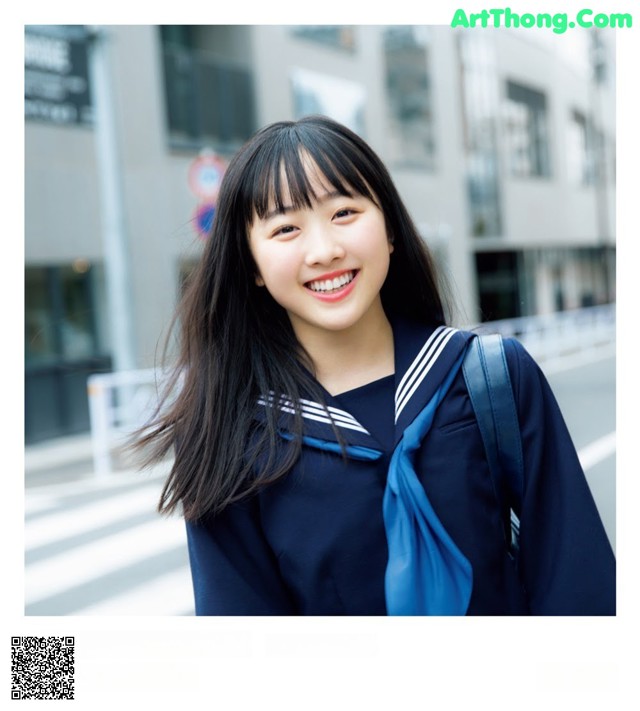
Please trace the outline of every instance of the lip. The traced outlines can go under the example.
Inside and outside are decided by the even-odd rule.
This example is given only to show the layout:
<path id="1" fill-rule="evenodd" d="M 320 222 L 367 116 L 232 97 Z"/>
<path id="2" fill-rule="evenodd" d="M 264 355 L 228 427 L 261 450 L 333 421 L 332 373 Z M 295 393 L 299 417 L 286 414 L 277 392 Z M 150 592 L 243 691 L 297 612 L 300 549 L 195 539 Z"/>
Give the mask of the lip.
<path id="1" fill-rule="evenodd" d="M 333 272 L 319 276 L 309 281 L 316 281 L 336 278 L 346 273 L 355 272 L 355 276 L 348 284 L 334 292 L 329 293 L 317 292 L 307 288 L 307 291 L 315 298 L 321 301 L 330 303 L 339 301 L 347 297 L 354 289 L 359 277 L 360 270 L 350 269 Z"/>
<path id="2" fill-rule="evenodd" d="M 343 275 L 358 270 L 352 269 L 344 269 L 324 274 L 316 276 L 304 283 L 308 283 L 312 281 L 330 280 L 339 277 Z"/>

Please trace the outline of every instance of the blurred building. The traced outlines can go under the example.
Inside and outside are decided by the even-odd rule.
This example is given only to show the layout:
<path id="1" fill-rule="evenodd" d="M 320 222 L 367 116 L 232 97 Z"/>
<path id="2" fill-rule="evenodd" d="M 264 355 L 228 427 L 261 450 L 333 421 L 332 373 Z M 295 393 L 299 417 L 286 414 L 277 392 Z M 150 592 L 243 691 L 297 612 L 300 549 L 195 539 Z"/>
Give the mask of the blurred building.
<path id="1" fill-rule="evenodd" d="M 153 367 L 185 277 L 199 256 L 215 204 L 206 191 L 218 178 L 216 170 L 259 126 L 316 112 L 329 114 L 361 133 L 385 161 L 420 230 L 450 278 L 463 323 L 551 312 L 615 300 L 615 76 L 613 32 L 575 30 L 559 35 L 548 29 L 454 29 L 440 26 L 119 26 L 104 28 L 112 79 L 112 108 L 115 121 L 130 290 L 131 347 L 137 368 Z M 25 216 L 26 442 L 88 430 L 86 375 L 113 367 L 115 345 L 107 293 L 110 262 L 104 239 L 102 167 L 97 160 L 88 38 L 82 27 L 34 27 L 25 28 Z"/>

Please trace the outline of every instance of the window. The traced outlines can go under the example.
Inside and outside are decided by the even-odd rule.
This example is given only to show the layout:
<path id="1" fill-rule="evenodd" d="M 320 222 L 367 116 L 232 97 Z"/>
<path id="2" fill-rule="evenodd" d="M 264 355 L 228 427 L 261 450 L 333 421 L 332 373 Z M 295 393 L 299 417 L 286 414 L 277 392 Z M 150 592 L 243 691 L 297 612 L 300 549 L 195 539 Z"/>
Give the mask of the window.
<path id="1" fill-rule="evenodd" d="M 166 26 L 161 28 L 167 120 L 171 141 L 174 145 L 197 148 L 207 146 L 224 153 L 234 152 L 256 131 L 255 105 L 252 71 L 234 56 L 227 56 L 226 47 L 237 44 L 227 40 L 223 33 L 233 34 L 237 28 L 217 27 L 214 35 L 199 36 L 197 27 Z"/>
<path id="2" fill-rule="evenodd" d="M 97 298 L 103 270 L 79 258 L 71 265 L 57 266 L 27 267 L 25 273 L 25 442 L 30 443 L 53 437 L 88 431 L 90 427 L 87 392 L 87 377 L 92 373 L 112 370 L 111 358 L 101 347 L 99 306 Z"/>
<path id="3" fill-rule="evenodd" d="M 296 68 L 291 75 L 295 119 L 311 114 L 324 114 L 345 125 L 361 136 L 365 135 L 364 117 L 365 101 L 365 89 L 356 82 L 340 78 Z"/>
<path id="4" fill-rule="evenodd" d="M 499 177 L 498 147 L 499 87 L 497 76 L 495 48 L 491 39 L 486 34 L 461 32 L 456 35 L 460 73 L 466 177 L 469 212 L 469 233 L 475 237 L 488 238 L 501 236 L 502 232 L 501 192 Z"/>
<path id="5" fill-rule="evenodd" d="M 38 363 L 82 360 L 96 356 L 98 351 L 96 317 L 93 307 L 93 268 L 83 260 L 78 260 L 71 266 L 27 268 L 25 274 L 25 356 L 27 363 Z"/>
<path id="6" fill-rule="evenodd" d="M 481 317 L 483 322 L 516 317 L 521 315 L 520 281 L 518 252 L 493 252 L 479 253 L 475 254 Z"/>
<path id="7" fill-rule="evenodd" d="M 613 87 L 615 80 L 615 33 L 605 30 L 593 30 L 589 33 L 590 45 L 588 51 L 591 63 L 592 75 L 596 83 L 602 85 L 609 85 Z"/>
<path id="8" fill-rule="evenodd" d="M 386 27 L 383 35 L 387 97 L 389 110 L 388 119 L 390 130 L 390 141 L 389 150 L 390 160 L 397 165 L 408 165 L 433 169 L 435 151 L 431 85 L 429 75 L 428 35 L 426 27 L 403 26 Z"/>
<path id="9" fill-rule="evenodd" d="M 509 157 L 509 170 L 512 175 L 519 177 L 550 176 L 549 146 L 548 141 L 546 98 L 544 94 L 512 82 L 507 82 L 506 121 L 508 153 Z"/>
<path id="10" fill-rule="evenodd" d="M 569 179 L 573 184 L 588 185 L 595 183 L 596 178 L 596 161 L 593 128 L 582 113 L 575 110 L 571 112 L 567 136 L 566 155 L 567 155 Z"/>
<path id="11" fill-rule="evenodd" d="M 55 359 L 58 348 L 51 311 L 52 307 L 50 280 L 46 268 L 32 268 L 26 270 L 25 281 L 25 356 L 27 361 L 35 361 L 44 362 Z"/>
<path id="12" fill-rule="evenodd" d="M 306 25 L 302 26 L 297 26 L 292 29 L 292 36 L 343 50 L 354 51 L 355 47 L 355 35 L 354 28 L 350 26 L 328 25 Z"/>

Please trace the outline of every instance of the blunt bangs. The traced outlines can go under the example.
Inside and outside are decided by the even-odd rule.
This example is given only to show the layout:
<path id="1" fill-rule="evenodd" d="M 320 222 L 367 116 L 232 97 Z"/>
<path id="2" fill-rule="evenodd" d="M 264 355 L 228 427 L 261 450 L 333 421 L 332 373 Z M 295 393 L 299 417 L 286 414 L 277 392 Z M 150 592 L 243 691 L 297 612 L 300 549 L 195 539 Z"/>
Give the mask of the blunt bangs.
<path id="1" fill-rule="evenodd" d="M 242 209 L 246 224 L 250 225 L 256 214 L 261 220 L 273 209 L 280 211 L 290 207 L 295 209 L 310 208 L 318 197 L 312 185 L 313 176 L 321 179 L 342 195 L 349 196 L 359 194 L 378 204 L 378 199 L 375 193 L 376 171 L 371 158 L 348 137 L 336 132 L 332 127 L 314 122 L 307 123 L 303 121 L 296 124 L 279 124 L 265 131 L 244 171 L 242 195 Z"/>

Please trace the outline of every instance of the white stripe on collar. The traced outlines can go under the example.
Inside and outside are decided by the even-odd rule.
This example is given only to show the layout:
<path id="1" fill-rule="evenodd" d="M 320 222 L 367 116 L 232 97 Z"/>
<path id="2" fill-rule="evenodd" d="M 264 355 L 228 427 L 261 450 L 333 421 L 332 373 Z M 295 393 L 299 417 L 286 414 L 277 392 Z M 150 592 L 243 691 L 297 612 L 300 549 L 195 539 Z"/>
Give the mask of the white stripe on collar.
<path id="1" fill-rule="evenodd" d="M 358 431 L 365 434 L 370 434 L 351 414 L 345 411 L 329 406 L 325 408 L 321 404 L 300 398 L 301 412 L 303 417 L 328 424 L 333 424 L 340 427 Z M 295 413 L 292 401 L 285 399 L 283 395 L 279 400 L 278 407 L 281 411 L 293 414 Z M 274 405 L 275 395 L 272 390 L 268 396 L 268 400 L 263 397 L 258 400 L 258 404 L 273 407 Z M 330 417 L 326 415 L 328 409 Z"/>
<path id="2" fill-rule="evenodd" d="M 397 422 L 400 414 L 437 360 L 447 343 L 457 330 L 449 327 L 439 326 L 426 342 L 403 377 L 398 386 L 395 398 L 396 407 L 395 420 Z"/>

